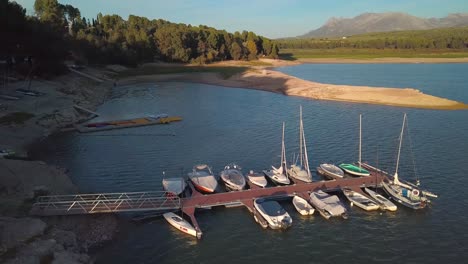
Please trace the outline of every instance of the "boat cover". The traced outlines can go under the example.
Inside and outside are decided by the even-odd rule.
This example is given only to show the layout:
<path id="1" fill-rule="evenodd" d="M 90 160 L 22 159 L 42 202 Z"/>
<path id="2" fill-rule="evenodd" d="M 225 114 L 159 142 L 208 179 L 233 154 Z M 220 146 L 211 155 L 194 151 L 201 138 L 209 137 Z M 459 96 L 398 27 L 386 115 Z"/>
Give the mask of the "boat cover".
<path id="1" fill-rule="evenodd" d="M 340 215 L 346 212 L 338 197 L 335 195 L 330 195 L 320 190 L 316 192 L 312 192 L 310 196 L 311 200 L 311 201 L 318 209 L 325 210 L 336 216 L 336 215 Z"/>

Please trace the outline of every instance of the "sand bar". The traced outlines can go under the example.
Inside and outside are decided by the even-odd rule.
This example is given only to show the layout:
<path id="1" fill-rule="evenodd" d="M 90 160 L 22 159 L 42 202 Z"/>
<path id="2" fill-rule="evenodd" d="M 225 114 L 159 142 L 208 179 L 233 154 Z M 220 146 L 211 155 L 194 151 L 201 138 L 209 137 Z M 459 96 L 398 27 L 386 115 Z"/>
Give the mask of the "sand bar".
<path id="1" fill-rule="evenodd" d="M 179 81 L 192 82 L 231 87 L 255 89 L 273 92 L 291 96 L 297 96 L 319 100 L 328 100 L 358 103 L 375 104 L 405 107 L 430 109 L 451 110 L 468 109 L 468 105 L 460 102 L 425 94 L 416 89 L 410 88 L 389 88 L 360 86 L 325 84 L 301 79 L 264 67 L 252 67 L 244 72 L 233 76 L 227 79 L 222 79 L 217 73 L 187 73 L 135 76 L 124 79 L 119 82 L 121 84 L 128 84 L 134 82 L 167 81 Z M 282 65 L 280 61 L 274 65 L 277 66 Z M 291 65 L 288 61 L 287 65 Z"/>

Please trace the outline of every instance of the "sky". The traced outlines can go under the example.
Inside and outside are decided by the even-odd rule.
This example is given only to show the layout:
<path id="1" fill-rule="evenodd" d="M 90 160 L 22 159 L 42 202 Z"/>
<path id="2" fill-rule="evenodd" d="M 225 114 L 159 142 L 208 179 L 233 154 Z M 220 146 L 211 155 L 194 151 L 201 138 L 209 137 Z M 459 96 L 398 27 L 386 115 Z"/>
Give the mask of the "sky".
<path id="1" fill-rule="evenodd" d="M 82 16 L 89 18 L 95 17 L 100 12 L 104 14 L 117 14 L 126 19 L 130 14 L 147 17 L 151 19 L 162 19 L 177 23 L 191 24 L 195 26 L 205 25 L 232 32 L 245 30 L 254 32 L 259 35 L 271 38 L 292 37 L 304 34 L 311 30 L 318 28 L 326 22 L 330 17 L 353 17 L 365 12 L 402 12 L 421 17 L 443 17 L 451 13 L 468 13 L 468 0 L 324 0 L 194 0 L 190 1 L 176 0 L 57 0 L 62 4 L 70 4 L 80 9 Z M 28 14 L 33 15 L 34 0 L 15 0 L 27 9 Z"/>

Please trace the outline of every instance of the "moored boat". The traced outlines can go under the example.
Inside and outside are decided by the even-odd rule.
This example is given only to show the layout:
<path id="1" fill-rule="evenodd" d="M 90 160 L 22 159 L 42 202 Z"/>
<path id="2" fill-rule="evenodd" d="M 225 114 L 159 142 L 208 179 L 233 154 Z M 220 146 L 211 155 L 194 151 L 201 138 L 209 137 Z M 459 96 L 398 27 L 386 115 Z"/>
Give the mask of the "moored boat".
<path id="1" fill-rule="evenodd" d="M 297 211 L 302 215 L 312 215 L 315 211 L 315 210 L 309 203 L 309 202 L 301 197 L 297 196 L 294 196 L 292 200 L 292 202 Z"/>
<path id="2" fill-rule="evenodd" d="M 230 190 L 237 191 L 242 190 L 244 189 L 246 185 L 246 181 L 241 171 L 241 167 L 236 164 L 232 163 L 227 165 L 226 165 L 223 171 L 221 171 L 220 176 L 222 180 L 225 184 L 228 189 Z"/>
<path id="3" fill-rule="evenodd" d="M 272 181 L 277 184 L 286 185 L 290 184 L 290 180 L 287 175 L 287 166 L 285 154 L 284 134 L 285 126 L 285 125 L 283 121 L 282 143 L 281 160 L 281 164 L 279 168 L 277 168 L 273 166 L 271 170 L 263 170 L 263 173 Z"/>
<path id="4" fill-rule="evenodd" d="M 367 211 L 371 211 L 379 209 L 380 206 L 374 201 L 370 198 L 358 192 L 352 190 L 348 188 L 343 188 L 342 190 L 347 199 L 350 201 L 352 205 L 355 205 L 362 209 Z"/>
<path id="5" fill-rule="evenodd" d="M 264 175 L 257 173 L 252 170 L 251 169 L 247 175 L 248 181 L 255 185 L 263 188 L 267 186 L 267 181 Z"/>
<path id="6" fill-rule="evenodd" d="M 289 228 L 292 224 L 292 219 L 288 213 L 281 206 L 278 202 L 270 200 L 266 200 L 261 198 L 259 199 L 255 199 L 254 203 L 254 207 L 263 218 L 267 221 L 270 228 L 273 229 L 285 229 Z"/>
<path id="7" fill-rule="evenodd" d="M 348 217 L 346 208 L 344 206 L 336 195 L 331 195 L 320 190 L 310 193 L 310 200 L 311 204 L 315 207 L 324 218 L 328 219 L 331 217 L 337 217 L 339 216 L 345 219 L 349 218 Z"/>
<path id="8" fill-rule="evenodd" d="M 341 179 L 344 177 L 344 173 L 342 169 L 341 169 L 337 166 L 333 164 L 325 163 L 321 164 L 317 167 L 317 171 L 321 174 L 329 178 L 334 179 Z"/>
<path id="9" fill-rule="evenodd" d="M 163 215 L 166 220 L 166 221 L 179 230 L 185 233 L 193 236 L 198 237 L 198 235 L 196 229 L 188 222 L 181 217 L 171 212 L 170 212 L 163 214 Z"/>
<path id="10" fill-rule="evenodd" d="M 299 144 L 299 158 L 296 162 L 296 164 L 292 164 L 288 170 L 288 175 L 292 178 L 304 182 L 312 182 L 312 177 L 309 166 L 307 149 L 304 131 L 303 125 L 302 114 L 302 105 L 300 109 Z"/>
<path id="11" fill-rule="evenodd" d="M 187 185 L 184 178 L 165 178 L 162 180 L 162 184 L 165 191 L 172 195 L 178 196 L 179 195 L 184 191 Z"/>
<path id="12" fill-rule="evenodd" d="M 397 210 L 397 206 L 389 200 L 383 196 L 376 192 L 368 188 L 363 189 L 369 194 L 369 196 L 373 198 L 380 206 L 380 207 L 382 210 L 395 211 Z"/>
<path id="13" fill-rule="evenodd" d="M 340 164 L 339 167 L 344 171 L 349 174 L 357 176 L 365 177 L 370 176 L 370 172 L 367 170 L 363 168 L 357 166 L 353 164 Z"/>
<path id="14" fill-rule="evenodd" d="M 205 164 L 198 164 L 200 165 L 195 165 L 192 172 L 188 174 L 189 177 L 195 188 L 199 191 L 205 193 L 211 193 L 215 192 L 218 186 L 218 182 L 214 176 L 209 166 Z"/>
<path id="15" fill-rule="evenodd" d="M 359 155 L 358 166 L 357 166 L 353 164 L 345 164 L 343 163 L 338 166 L 347 173 L 355 176 L 364 177 L 370 176 L 370 172 L 365 169 L 361 168 L 361 164 L 362 140 L 362 115 L 359 115 Z"/>
<path id="16" fill-rule="evenodd" d="M 425 208 L 430 201 L 426 196 L 426 193 L 430 193 L 433 197 L 437 197 L 437 195 L 427 192 L 421 191 L 418 186 L 411 184 L 400 182 L 398 174 L 399 163 L 404 130 L 406 122 L 407 122 L 406 113 L 404 115 L 402 129 L 401 129 L 399 146 L 398 151 L 396 167 L 395 173 L 392 180 L 390 179 L 387 181 L 383 181 L 382 184 L 386 193 L 394 200 L 403 205 L 413 209 L 421 209 Z"/>

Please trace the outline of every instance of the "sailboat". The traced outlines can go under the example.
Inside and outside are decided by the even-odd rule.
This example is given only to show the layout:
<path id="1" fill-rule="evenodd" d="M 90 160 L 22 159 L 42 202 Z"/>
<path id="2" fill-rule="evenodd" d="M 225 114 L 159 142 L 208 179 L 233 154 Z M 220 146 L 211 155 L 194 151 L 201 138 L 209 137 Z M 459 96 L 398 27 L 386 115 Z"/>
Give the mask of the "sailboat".
<path id="1" fill-rule="evenodd" d="M 289 168 L 288 173 L 291 178 L 305 182 L 312 182 L 312 176 L 309 167 L 308 157 L 305 138 L 304 131 L 302 116 L 302 106 L 300 106 L 300 114 L 299 149 L 300 153 L 298 159 L 299 157 L 300 164 L 294 164 Z"/>
<path id="2" fill-rule="evenodd" d="M 397 158 L 396 168 L 393 180 L 383 181 L 382 184 L 386 193 L 392 197 L 392 199 L 403 205 L 413 209 L 420 209 L 425 208 L 430 201 L 426 196 L 437 197 L 437 195 L 427 191 L 423 191 L 419 189 L 418 185 L 415 185 L 408 182 L 403 182 L 399 180 L 398 172 L 401 149 L 405 124 L 407 124 L 407 118 L 406 113 L 404 115 L 402 127 L 400 135 L 400 139 Z"/>
<path id="3" fill-rule="evenodd" d="M 275 183 L 279 184 L 286 185 L 290 184 L 290 180 L 287 175 L 287 167 L 285 151 L 284 136 L 285 127 L 285 123 L 283 121 L 282 143 L 281 160 L 281 164 L 279 168 L 275 168 L 273 165 L 271 170 L 263 170 L 263 173 L 268 177 Z"/>
<path id="4" fill-rule="evenodd" d="M 359 115 L 359 159 L 358 166 L 357 166 L 353 164 L 340 164 L 339 167 L 346 172 L 352 175 L 358 176 L 362 176 L 366 177 L 370 175 L 369 171 L 361 167 L 361 155 L 362 127 L 362 115 Z"/>

